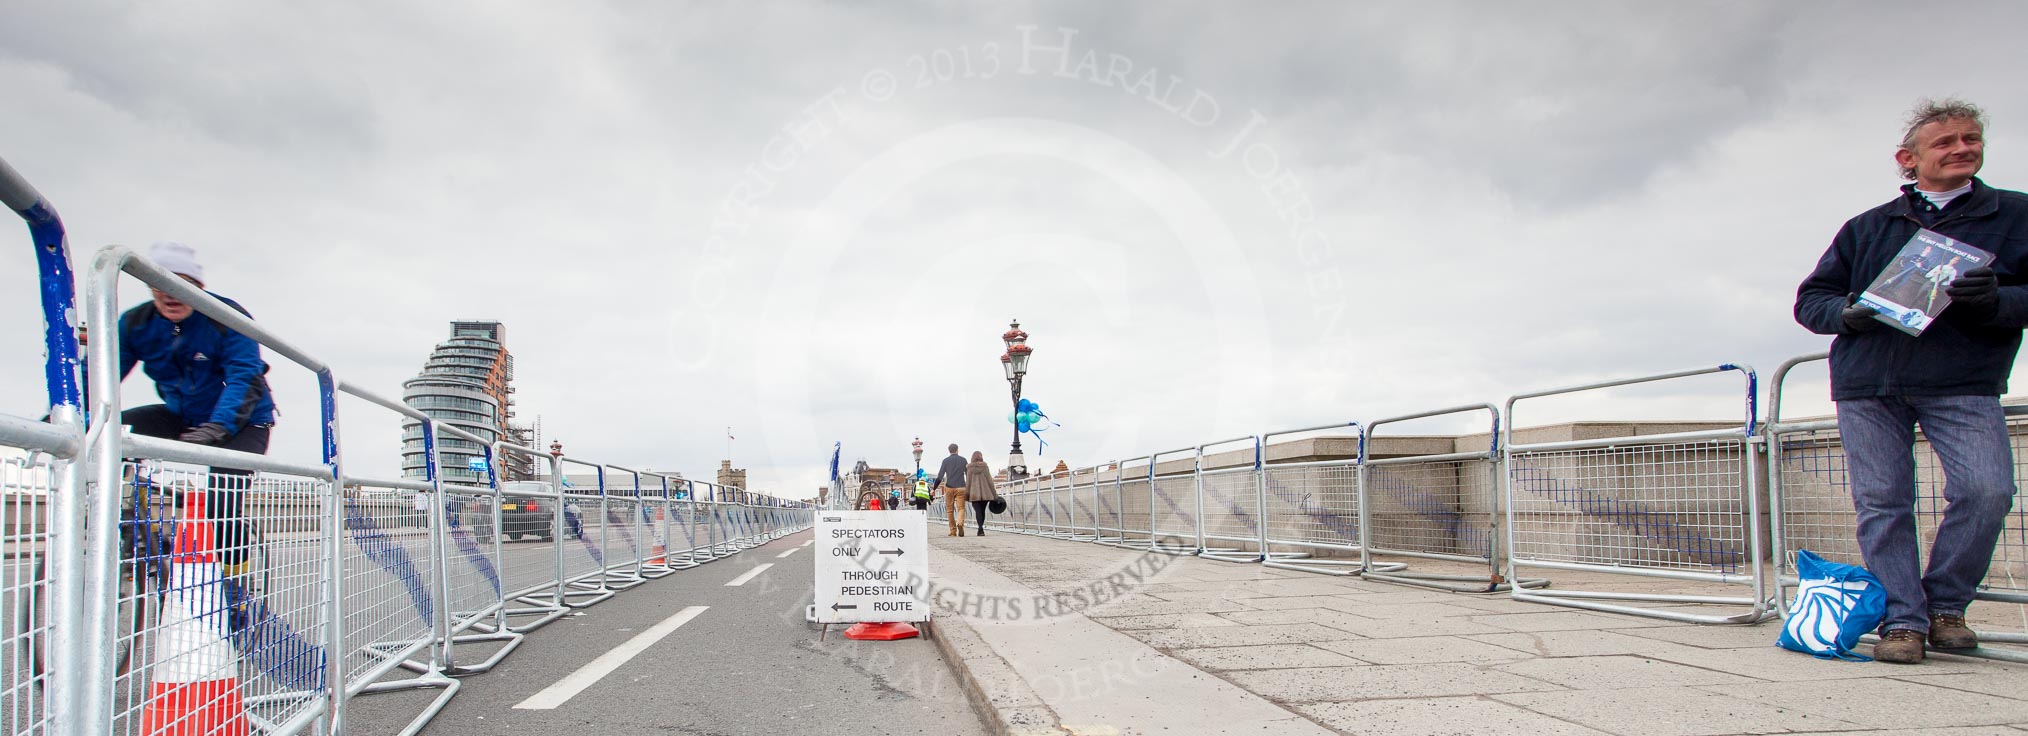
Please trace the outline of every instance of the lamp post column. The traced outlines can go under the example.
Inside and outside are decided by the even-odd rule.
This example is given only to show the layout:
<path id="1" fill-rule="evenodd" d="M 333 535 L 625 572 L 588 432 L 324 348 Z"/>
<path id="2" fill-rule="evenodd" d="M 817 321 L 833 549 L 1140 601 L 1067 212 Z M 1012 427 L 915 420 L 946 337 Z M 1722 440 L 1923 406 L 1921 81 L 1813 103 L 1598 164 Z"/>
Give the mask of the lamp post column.
<path id="1" fill-rule="evenodd" d="M 1010 385 L 1015 424 L 1013 441 L 1007 466 L 1009 481 L 1025 478 L 1028 474 L 1020 442 L 1021 427 L 1020 420 L 1021 386 L 1034 349 L 1024 343 L 1029 335 L 1021 330 L 1017 320 L 1010 322 L 1010 329 L 1002 335 L 1007 348 L 1001 357 L 1004 373 Z"/>

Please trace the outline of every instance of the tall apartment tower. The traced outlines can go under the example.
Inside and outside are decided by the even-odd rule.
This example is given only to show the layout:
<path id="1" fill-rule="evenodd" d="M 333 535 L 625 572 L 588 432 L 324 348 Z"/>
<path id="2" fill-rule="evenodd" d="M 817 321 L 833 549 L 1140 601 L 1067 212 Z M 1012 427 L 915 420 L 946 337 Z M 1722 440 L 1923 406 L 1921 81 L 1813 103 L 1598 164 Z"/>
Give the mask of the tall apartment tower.
<path id="1" fill-rule="evenodd" d="M 513 424 L 513 358 L 504 346 L 504 325 L 494 321 L 453 321 L 449 339 L 436 345 L 419 375 L 404 382 L 403 402 L 432 418 L 493 442 L 502 439 L 524 445 L 530 442 L 530 430 Z M 483 448 L 468 440 L 439 433 L 436 439 L 440 467 L 444 481 L 485 483 L 486 473 L 471 468 L 470 460 L 484 457 Z M 417 479 L 424 476 L 425 460 L 420 422 L 404 423 L 403 474 Z M 533 459 L 511 454 L 496 461 L 503 481 L 533 478 Z"/>

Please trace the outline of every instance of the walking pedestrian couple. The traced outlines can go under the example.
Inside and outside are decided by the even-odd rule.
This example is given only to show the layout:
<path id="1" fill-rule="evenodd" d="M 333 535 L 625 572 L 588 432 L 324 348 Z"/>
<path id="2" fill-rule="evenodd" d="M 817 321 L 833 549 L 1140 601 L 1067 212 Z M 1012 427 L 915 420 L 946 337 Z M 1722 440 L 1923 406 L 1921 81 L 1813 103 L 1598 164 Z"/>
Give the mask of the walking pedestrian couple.
<path id="1" fill-rule="evenodd" d="M 936 481 L 944 490 L 949 530 L 947 536 L 965 537 L 965 505 L 969 501 L 977 526 L 976 535 L 984 536 L 984 522 L 988 505 L 997 498 L 991 472 L 981 452 L 973 451 L 969 462 L 961 455 L 957 444 L 949 444 L 948 449 L 951 454 L 942 461 Z"/>

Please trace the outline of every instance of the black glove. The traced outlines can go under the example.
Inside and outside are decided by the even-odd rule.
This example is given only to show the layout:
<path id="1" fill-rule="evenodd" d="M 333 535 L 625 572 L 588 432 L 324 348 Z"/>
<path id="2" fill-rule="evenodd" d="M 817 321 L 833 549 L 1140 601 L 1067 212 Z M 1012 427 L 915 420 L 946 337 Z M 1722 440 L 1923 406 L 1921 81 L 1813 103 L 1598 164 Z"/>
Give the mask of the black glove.
<path id="1" fill-rule="evenodd" d="M 216 423 L 206 423 L 195 428 L 186 431 L 180 434 L 178 439 L 183 442 L 204 445 L 216 445 L 231 435 L 224 426 Z"/>
<path id="2" fill-rule="evenodd" d="M 1874 317 L 1878 312 L 1869 307 L 1855 304 L 1847 307 L 1842 311 L 1841 316 L 1844 325 L 1850 333 L 1865 333 L 1882 326 L 1881 322 Z"/>
<path id="3" fill-rule="evenodd" d="M 1990 267 L 1980 267 L 1969 270 L 1951 282 L 1944 292 L 1953 299 L 1953 306 L 1959 307 L 1961 312 L 1982 318 L 1991 317 L 1998 307 L 1997 278 Z"/>

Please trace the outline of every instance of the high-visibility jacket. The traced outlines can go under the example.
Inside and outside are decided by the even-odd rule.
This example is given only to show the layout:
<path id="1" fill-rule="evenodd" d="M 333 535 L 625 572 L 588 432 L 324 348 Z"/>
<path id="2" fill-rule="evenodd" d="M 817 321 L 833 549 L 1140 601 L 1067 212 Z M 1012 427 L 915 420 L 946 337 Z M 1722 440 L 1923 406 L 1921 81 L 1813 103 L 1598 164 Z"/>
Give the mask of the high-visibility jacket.
<path id="1" fill-rule="evenodd" d="M 927 500 L 933 497 L 927 480 L 916 480 L 913 494 L 914 498 Z"/>

